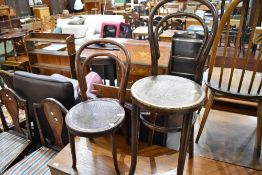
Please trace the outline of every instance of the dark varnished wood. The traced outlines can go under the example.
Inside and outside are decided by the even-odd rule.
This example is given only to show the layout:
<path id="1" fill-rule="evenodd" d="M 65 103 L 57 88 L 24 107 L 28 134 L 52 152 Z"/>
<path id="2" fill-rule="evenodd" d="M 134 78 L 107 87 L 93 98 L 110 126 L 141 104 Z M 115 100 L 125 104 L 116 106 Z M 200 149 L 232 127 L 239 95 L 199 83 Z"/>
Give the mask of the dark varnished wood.
<path id="1" fill-rule="evenodd" d="M 166 4 L 174 1 L 170 0 L 163 0 L 155 5 L 149 16 L 148 25 L 148 30 L 151 55 L 151 77 L 141 79 L 134 83 L 131 88 L 132 100 L 134 106 L 132 116 L 132 159 L 129 174 L 133 175 L 135 172 L 137 161 L 137 138 L 138 140 L 137 131 L 137 120 L 140 115 L 139 108 L 142 108 L 148 111 L 168 115 L 174 113 L 182 113 L 184 116 L 183 121 L 180 150 L 178 161 L 177 175 L 183 175 L 186 152 L 190 141 L 191 142 L 190 157 L 193 157 L 193 148 L 192 143 L 193 135 L 191 134 L 193 117 L 193 112 L 202 106 L 205 99 L 205 92 L 197 83 L 201 83 L 203 68 L 216 33 L 218 22 L 218 17 L 217 10 L 209 1 L 199 0 L 196 1 L 207 6 L 211 12 L 215 23 L 212 27 L 210 35 L 208 37 L 208 30 L 202 19 L 196 15 L 185 13 L 176 13 L 170 14 L 161 19 L 154 28 L 154 18 L 158 10 Z M 203 26 L 205 35 L 202 46 L 197 56 L 196 74 L 194 78 L 196 82 L 183 78 L 172 76 L 158 75 L 158 60 L 164 52 L 160 52 L 158 40 L 159 36 L 159 31 L 169 19 L 182 16 L 191 17 L 196 19 Z M 162 131 L 169 131 L 169 128 L 165 127 L 159 127 L 154 124 L 147 123 L 146 125 L 151 125 L 150 129 L 156 128 Z M 141 122 L 145 124 L 144 120 Z"/>
<path id="2" fill-rule="evenodd" d="M 213 99 L 212 95 L 221 94 L 229 98 L 234 98 L 241 99 L 249 101 L 254 101 L 260 103 L 262 95 L 260 91 L 261 85 L 261 55 L 262 51 L 261 47 L 257 52 L 259 52 L 252 57 L 252 45 L 257 44 L 261 46 L 261 43 L 256 43 L 256 39 L 255 35 L 257 22 L 262 10 L 262 0 L 257 0 L 256 2 L 258 4 L 252 13 L 254 13 L 253 25 L 251 27 L 251 31 L 249 39 L 247 46 L 249 46 L 244 50 L 242 58 L 242 63 L 239 67 L 237 64 L 239 61 L 239 45 L 241 45 L 241 37 L 243 36 L 242 31 L 245 27 L 245 20 L 249 3 L 246 1 L 234 0 L 230 4 L 222 18 L 219 24 L 218 31 L 217 35 L 216 35 L 211 53 L 209 68 L 206 73 L 205 80 L 206 85 L 211 91 L 211 97 L 206 104 L 206 110 L 204 114 L 196 141 L 198 142 L 205 124 L 210 109 L 212 105 Z M 225 26 L 230 24 L 230 17 L 234 10 L 237 6 L 241 9 L 239 29 L 236 37 L 237 37 L 234 51 L 229 64 L 226 64 L 228 56 L 227 52 L 230 49 L 225 45 L 223 51 L 223 55 L 222 64 L 218 67 L 216 67 L 217 56 L 218 50 L 218 45 L 222 37 Z M 261 148 L 261 124 L 259 123 L 261 119 L 258 116 L 257 131 L 257 141 L 256 150 L 257 156 L 260 156 Z M 254 64 L 251 68 L 249 65 L 250 59 Z"/>
<path id="3" fill-rule="evenodd" d="M 74 138 L 75 136 L 88 137 L 90 138 L 107 135 L 111 135 L 112 139 L 112 154 L 114 162 L 116 173 L 119 174 L 119 170 L 117 160 L 117 153 L 114 135 L 117 130 L 124 120 L 125 116 L 124 106 L 126 97 L 126 90 L 128 78 L 130 67 L 130 62 L 131 58 L 129 53 L 125 46 L 115 41 L 106 39 L 97 39 L 86 43 L 81 46 L 76 55 L 76 60 L 75 60 L 77 76 L 79 84 L 81 97 L 82 102 L 72 108 L 68 113 L 66 117 L 66 124 L 68 128 L 73 162 L 71 166 L 77 170 L 78 166 L 76 159 L 77 155 L 76 154 Z M 86 85 L 86 79 L 85 77 L 90 70 L 89 67 L 92 63 L 105 57 L 109 57 L 115 61 L 119 70 L 121 72 L 119 80 L 119 89 L 116 90 L 117 94 L 117 100 L 106 98 L 108 99 L 98 99 L 100 98 L 90 100 L 86 93 L 87 88 Z M 123 52 L 125 56 L 125 64 L 114 52 L 102 51 L 93 53 L 83 58 L 82 52 L 89 46 L 94 44 L 109 44 L 113 45 L 117 47 Z"/>
<path id="4" fill-rule="evenodd" d="M 56 150 L 60 150 L 69 142 L 64 142 L 62 138 L 62 135 L 63 127 L 65 127 L 65 123 L 64 125 L 65 120 L 64 118 L 68 111 L 60 102 L 52 98 L 47 98 L 43 100 L 42 100 L 40 104 L 34 104 L 34 110 L 36 118 L 36 122 L 38 126 L 40 133 L 41 144 L 44 146 L 49 147 Z M 42 108 L 48 123 L 50 127 L 54 137 L 54 139 L 52 143 L 48 143 L 47 141 L 48 139 L 45 134 L 44 131 L 46 125 L 41 124 L 40 121 L 43 121 L 38 118 L 40 117 L 39 112 L 36 111 Z"/>

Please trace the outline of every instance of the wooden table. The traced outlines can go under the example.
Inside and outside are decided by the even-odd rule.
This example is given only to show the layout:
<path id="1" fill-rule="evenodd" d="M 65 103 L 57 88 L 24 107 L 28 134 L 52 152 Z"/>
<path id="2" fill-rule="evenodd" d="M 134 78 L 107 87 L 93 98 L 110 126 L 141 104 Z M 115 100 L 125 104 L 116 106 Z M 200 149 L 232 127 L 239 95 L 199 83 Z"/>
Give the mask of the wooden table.
<path id="1" fill-rule="evenodd" d="M 131 55 L 131 66 L 128 83 L 128 87 L 132 87 L 131 86 L 135 81 L 144 77 L 152 75 L 151 74 L 151 56 L 149 42 L 145 40 L 120 39 L 115 38 L 113 39 L 122 43 L 126 46 L 129 51 Z M 159 64 L 158 68 L 159 74 L 167 74 L 168 72 L 168 65 L 171 52 L 171 43 L 163 42 L 159 42 L 161 55 L 159 60 L 158 63 Z M 83 51 L 81 56 L 86 57 L 91 54 L 98 52 L 104 51 L 105 52 L 112 52 L 116 53 L 117 51 L 100 50 L 94 49 L 87 49 Z M 124 58 L 122 54 L 124 54 L 121 52 L 119 53 L 118 53 L 120 59 Z M 118 71 L 118 75 L 120 74 Z"/>
<path id="2" fill-rule="evenodd" d="M 138 36 L 140 40 L 142 36 L 143 37 L 149 36 L 148 35 L 148 27 L 146 26 L 140 26 L 136 28 L 132 33 L 132 38 L 135 39 L 136 39 Z"/>

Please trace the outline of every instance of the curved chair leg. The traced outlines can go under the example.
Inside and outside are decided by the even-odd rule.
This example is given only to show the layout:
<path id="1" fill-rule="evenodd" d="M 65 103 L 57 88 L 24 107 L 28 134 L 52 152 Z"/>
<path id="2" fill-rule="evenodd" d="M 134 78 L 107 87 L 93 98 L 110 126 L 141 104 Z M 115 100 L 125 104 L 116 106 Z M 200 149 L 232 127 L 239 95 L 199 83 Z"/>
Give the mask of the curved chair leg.
<path id="1" fill-rule="evenodd" d="M 115 140 L 115 133 L 114 131 L 111 135 L 112 149 L 112 154 L 115 168 L 117 175 L 121 174 L 120 173 L 117 160 L 117 148 Z"/>
<path id="2" fill-rule="evenodd" d="M 261 146 L 262 130 L 262 103 L 261 99 L 258 103 L 257 114 L 257 132 L 256 147 L 256 151 L 257 157 L 260 157 L 261 151 Z"/>
<path id="3" fill-rule="evenodd" d="M 69 138 L 71 151 L 72 159 L 72 167 L 75 168 L 76 168 L 76 158 L 75 143 L 75 138 L 73 134 L 69 133 Z"/>
<path id="4" fill-rule="evenodd" d="M 213 103 L 213 99 L 215 94 L 213 90 L 210 89 L 210 93 L 207 101 L 205 107 L 204 115 L 203 116 L 200 126 L 197 136 L 196 141 L 197 144 L 199 140 L 201 135 L 207 119 L 209 113 Z"/>

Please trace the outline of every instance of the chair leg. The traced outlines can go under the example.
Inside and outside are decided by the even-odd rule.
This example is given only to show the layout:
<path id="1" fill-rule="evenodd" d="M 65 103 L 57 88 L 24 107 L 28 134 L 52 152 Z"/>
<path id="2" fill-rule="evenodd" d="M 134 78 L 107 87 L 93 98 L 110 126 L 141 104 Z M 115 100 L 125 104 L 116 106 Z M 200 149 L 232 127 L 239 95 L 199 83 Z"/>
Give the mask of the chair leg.
<path id="1" fill-rule="evenodd" d="M 189 143 L 188 149 L 189 155 L 189 159 L 193 158 L 194 154 L 194 126 L 193 124 L 191 131 Z"/>
<path id="2" fill-rule="evenodd" d="M 201 135 L 207 119 L 209 113 L 212 105 L 213 103 L 213 99 L 215 94 L 213 90 L 210 89 L 210 95 L 209 93 L 208 101 L 206 102 L 204 114 L 201 122 L 199 130 L 197 135 L 196 142 L 197 144 L 199 140 Z"/>
<path id="3" fill-rule="evenodd" d="M 75 139 L 74 135 L 69 132 L 69 138 L 71 151 L 72 159 L 72 167 L 75 168 L 76 168 L 76 158 L 75 143 Z"/>
<path id="4" fill-rule="evenodd" d="M 258 103 L 257 114 L 257 131 L 256 146 L 256 151 L 257 157 L 260 157 L 261 151 L 261 146 L 262 130 L 262 103 L 261 99 Z"/>
<path id="5" fill-rule="evenodd" d="M 117 160 L 117 148 L 115 140 L 115 133 L 114 131 L 111 135 L 112 149 L 112 154 L 115 168 L 117 175 L 121 174 L 120 173 Z"/>
<path id="6" fill-rule="evenodd" d="M 148 140 L 148 144 L 149 146 L 152 145 L 154 137 L 154 130 L 153 129 L 149 129 Z M 156 122 L 156 120 L 157 114 L 155 113 L 151 113 L 150 116 L 150 120 L 152 121 L 150 121 L 154 126 Z"/>
<path id="7" fill-rule="evenodd" d="M 177 175 L 183 175 L 184 166 L 186 157 L 187 150 L 189 143 L 192 127 L 192 122 L 193 114 L 191 113 L 184 115 L 183 120 L 182 126 L 181 139 L 180 139 L 181 141 L 179 151 L 178 164 L 177 171 Z"/>

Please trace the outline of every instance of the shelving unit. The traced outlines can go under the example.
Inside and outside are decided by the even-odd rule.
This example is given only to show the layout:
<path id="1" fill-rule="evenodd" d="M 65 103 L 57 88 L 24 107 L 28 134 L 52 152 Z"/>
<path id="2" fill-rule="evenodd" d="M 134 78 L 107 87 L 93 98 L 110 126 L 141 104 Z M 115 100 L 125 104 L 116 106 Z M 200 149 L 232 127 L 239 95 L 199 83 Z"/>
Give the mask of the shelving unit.
<path id="1" fill-rule="evenodd" d="M 74 39 L 73 35 L 65 34 L 43 33 L 31 33 L 25 37 L 25 42 L 28 53 L 29 63 L 33 73 L 46 74 L 59 73 L 68 76 L 72 78 L 76 78 L 75 66 L 74 63 L 76 51 L 75 50 L 75 46 Z M 58 48 L 57 45 L 63 46 Z"/>

